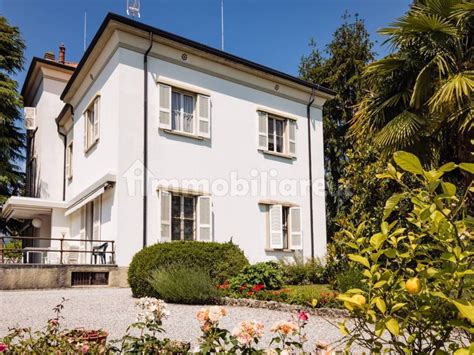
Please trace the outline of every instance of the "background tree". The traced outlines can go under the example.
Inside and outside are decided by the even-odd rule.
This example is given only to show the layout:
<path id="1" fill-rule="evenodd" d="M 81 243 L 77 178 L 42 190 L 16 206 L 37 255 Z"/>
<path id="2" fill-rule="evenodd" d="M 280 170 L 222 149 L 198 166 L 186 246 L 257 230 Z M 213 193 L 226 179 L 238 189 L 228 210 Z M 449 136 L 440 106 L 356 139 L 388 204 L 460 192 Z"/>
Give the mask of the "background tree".
<path id="1" fill-rule="evenodd" d="M 335 221 L 338 212 L 344 209 L 351 197 L 345 193 L 347 189 L 340 187 L 339 181 L 343 175 L 344 166 L 348 163 L 347 151 L 353 146 L 354 140 L 347 135 L 349 124 L 353 117 L 355 104 L 359 102 L 364 92 L 364 82 L 362 78 L 362 73 L 366 65 L 374 59 L 373 46 L 363 20 L 356 15 L 353 20 L 347 13 L 343 15 L 343 24 L 334 32 L 332 41 L 325 48 L 326 57 L 318 50 L 314 41 L 310 42 L 311 52 L 308 56 L 304 56 L 301 61 L 299 71 L 302 78 L 306 80 L 324 85 L 337 92 L 336 97 L 326 103 L 323 110 L 324 144 L 326 191 L 326 207 L 328 236 L 331 238 L 337 228 Z"/>
<path id="2" fill-rule="evenodd" d="M 24 145 L 24 134 L 20 127 L 20 110 L 22 106 L 22 100 L 17 90 L 18 85 L 16 81 L 10 76 L 23 69 L 24 61 L 23 54 L 25 47 L 18 28 L 10 25 L 5 17 L 0 17 L 0 203 L 3 203 L 7 197 L 18 193 L 24 185 L 24 175 L 20 166 L 23 159 Z"/>
<path id="3" fill-rule="evenodd" d="M 369 65 L 365 71 L 364 78 L 370 84 L 370 88 L 360 102 L 352 123 L 351 132 L 358 137 L 371 137 L 373 143 L 379 147 L 386 156 L 399 149 L 407 150 L 417 154 L 427 166 L 441 164 L 448 161 L 472 161 L 471 144 L 473 123 L 474 57 L 473 45 L 474 33 L 474 3 L 462 0 L 417 0 L 406 14 L 388 27 L 378 32 L 388 36 L 387 41 L 395 50 L 392 54 Z"/>

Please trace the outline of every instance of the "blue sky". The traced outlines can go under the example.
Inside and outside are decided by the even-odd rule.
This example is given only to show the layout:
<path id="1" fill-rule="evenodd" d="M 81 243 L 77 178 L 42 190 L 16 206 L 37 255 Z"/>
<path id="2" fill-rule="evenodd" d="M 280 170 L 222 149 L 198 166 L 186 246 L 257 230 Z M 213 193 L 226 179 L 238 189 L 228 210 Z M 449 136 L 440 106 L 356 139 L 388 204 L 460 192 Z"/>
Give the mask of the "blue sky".
<path id="1" fill-rule="evenodd" d="M 365 21 L 372 39 L 378 42 L 374 47 L 379 56 L 385 55 L 389 49 L 381 45 L 384 39 L 377 35 L 376 31 L 402 15 L 408 8 L 409 0 L 224 0 L 225 34 L 225 51 L 296 76 L 301 56 L 309 52 L 308 41 L 313 37 L 321 48 L 330 41 L 334 31 L 341 23 L 341 17 L 346 10 L 352 14 L 357 13 Z M 83 51 L 84 12 L 87 11 L 87 43 L 89 43 L 105 16 L 109 12 L 125 15 L 126 0 L 0 0 L 0 13 L 14 25 L 19 27 L 27 44 L 25 70 L 16 77 L 21 86 L 33 55 L 42 57 L 45 51 L 54 51 L 57 55 L 59 43 L 64 42 L 67 49 L 66 60 L 79 61 Z M 141 21 L 148 24 L 220 49 L 220 0 L 141 0 Z"/>

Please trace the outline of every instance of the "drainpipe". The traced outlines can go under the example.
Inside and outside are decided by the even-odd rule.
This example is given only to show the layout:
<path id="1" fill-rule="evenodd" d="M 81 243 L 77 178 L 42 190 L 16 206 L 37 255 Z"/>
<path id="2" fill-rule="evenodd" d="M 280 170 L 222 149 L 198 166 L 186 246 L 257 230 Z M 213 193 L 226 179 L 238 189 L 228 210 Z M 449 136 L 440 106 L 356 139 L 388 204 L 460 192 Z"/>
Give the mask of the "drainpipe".
<path id="1" fill-rule="evenodd" d="M 309 183 L 310 205 L 310 224 L 311 246 L 311 258 L 314 258 L 314 228 L 313 207 L 313 191 L 312 168 L 312 160 L 311 137 L 311 115 L 310 110 L 313 103 L 315 99 L 315 89 L 313 89 L 307 106 L 307 119 L 308 141 L 309 167 Z"/>
<path id="2" fill-rule="evenodd" d="M 65 201 L 66 193 L 66 182 L 65 184 L 66 178 L 66 156 L 67 142 L 67 138 L 66 134 L 62 133 L 60 129 L 60 127 L 58 121 L 56 121 L 58 134 L 62 137 L 64 146 L 63 155 L 63 177 L 62 200 Z M 74 110 L 71 104 L 67 103 L 66 105 L 70 108 L 72 116 L 73 114 L 74 116 Z"/>
<path id="3" fill-rule="evenodd" d="M 143 158 L 144 170 L 143 177 L 144 181 L 143 188 L 143 248 L 145 248 L 147 244 L 147 204 L 148 190 L 147 180 L 148 160 L 148 55 L 152 47 L 153 43 L 153 33 L 149 31 L 149 46 L 144 55 L 144 135 Z"/>

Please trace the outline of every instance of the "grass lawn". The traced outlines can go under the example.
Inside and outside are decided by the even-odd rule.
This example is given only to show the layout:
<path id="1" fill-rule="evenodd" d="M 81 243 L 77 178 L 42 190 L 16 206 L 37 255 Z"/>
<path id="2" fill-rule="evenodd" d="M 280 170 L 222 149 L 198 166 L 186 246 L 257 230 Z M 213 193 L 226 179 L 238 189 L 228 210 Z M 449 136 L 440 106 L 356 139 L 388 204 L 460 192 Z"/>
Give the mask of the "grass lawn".
<path id="1" fill-rule="evenodd" d="M 290 300 L 298 300 L 297 303 L 311 305 L 315 299 L 319 307 L 328 306 L 333 306 L 335 302 L 335 291 L 331 289 L 329 285 L 325 284 L 312 284 L 310 285 L 289 285 L 285 286 Z"/>
<path id="2" fill-rule="evenodd" d="M 326 284 L 312 284 L 310 285 L 288 285 L 284 287 L 284 288 L 289 290 L 288 294 L 291 296 L 301 296 L 309 300 L 316 298 L 320 298 L 322 294 L 331 293 L 335 292 Z"/>

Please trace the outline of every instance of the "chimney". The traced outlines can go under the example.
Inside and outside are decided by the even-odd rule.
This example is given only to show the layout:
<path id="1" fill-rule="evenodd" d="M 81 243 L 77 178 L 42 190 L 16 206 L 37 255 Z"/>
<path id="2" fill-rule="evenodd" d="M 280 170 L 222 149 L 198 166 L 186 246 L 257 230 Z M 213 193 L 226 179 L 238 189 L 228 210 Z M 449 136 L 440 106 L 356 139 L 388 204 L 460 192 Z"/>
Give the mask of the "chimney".
<path id="1" fill-rule="evenodd" d="M 55 61 L 55 54 L 52 52 L 45 52 L 44 55 L 44 59 L 51 60 L 51 61 Z"/>
<path id="2" fill-rule="evenodd" d="M 65 49 L 64 43 L 61 43 L 60 47 L 59 48 L 59 57 L 58 61 L 60 64 L 64 64 L 65 62 L 65 53 L 66 47 Z"/>

